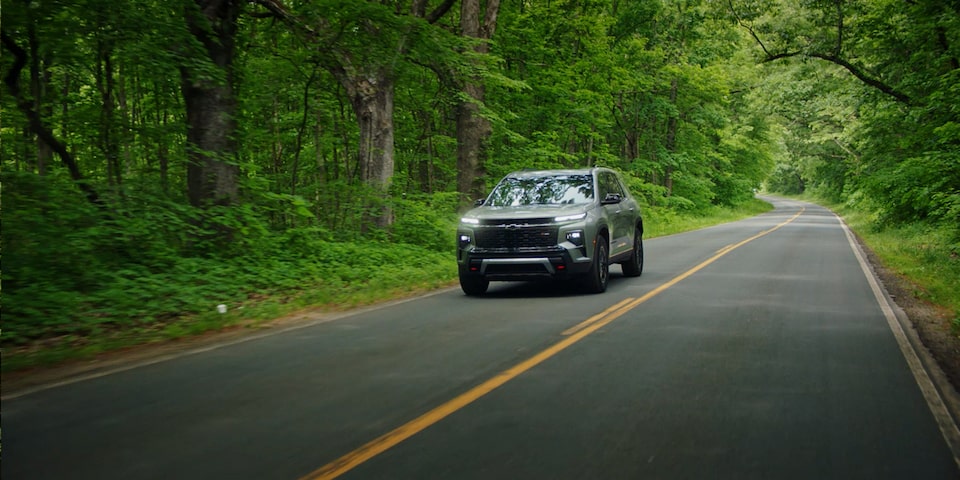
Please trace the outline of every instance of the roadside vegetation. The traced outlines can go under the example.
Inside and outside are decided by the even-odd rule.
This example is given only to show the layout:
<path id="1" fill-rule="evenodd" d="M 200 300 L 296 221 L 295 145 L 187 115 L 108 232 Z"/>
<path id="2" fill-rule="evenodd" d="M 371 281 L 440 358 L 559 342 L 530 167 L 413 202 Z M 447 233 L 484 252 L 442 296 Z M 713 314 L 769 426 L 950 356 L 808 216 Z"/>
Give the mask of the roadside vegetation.
<path id="1" fill-rule="evenodd" d="M 694 230 L 751 217 L 772 210 L 773 206 L 764 201 L 753 198 L 736 206 L 726 207 L 714 206 L 698 214 L 682 214 L 670 209 L 660 208 L 648 208 L 644 210 L 644 219 L 645 227 L 644 238 L 652 238 L 670 235 Z"/>

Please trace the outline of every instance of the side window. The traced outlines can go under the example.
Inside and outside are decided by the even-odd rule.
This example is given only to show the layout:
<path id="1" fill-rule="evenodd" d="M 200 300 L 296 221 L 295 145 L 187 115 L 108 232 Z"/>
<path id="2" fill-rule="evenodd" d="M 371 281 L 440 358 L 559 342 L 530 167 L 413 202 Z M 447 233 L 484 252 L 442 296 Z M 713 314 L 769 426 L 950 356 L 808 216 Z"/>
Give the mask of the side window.
<path id="1" fill-rule="evenodd" d="M 625 191 L 618 177 L 614 174 L 609 174 L 612 184 L 612 188 L 615 188 L 614 193 L 617 193 L 621 195 L 621 197 L 625 197 Z"/>
<path id="2" fill-rule="evenodd" d="M 619 181 L 615 175 L 610 172 L 600 172 L 599 180 L 601 191 L 601 199 L 605 197 L 608 194 L 612 193 L 620 195 L 622 198 L 624 195 L 624 191 Z"/>

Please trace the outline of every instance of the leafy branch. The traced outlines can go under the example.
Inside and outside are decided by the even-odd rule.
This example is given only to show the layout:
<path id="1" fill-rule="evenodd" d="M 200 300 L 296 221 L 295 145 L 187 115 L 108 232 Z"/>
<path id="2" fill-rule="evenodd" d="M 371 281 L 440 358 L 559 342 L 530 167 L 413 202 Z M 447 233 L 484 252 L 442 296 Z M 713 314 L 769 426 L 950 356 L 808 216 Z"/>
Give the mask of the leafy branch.
<path id="1" fill-rule="evenodd" d="M 728 5 L 738 24 L 748 32 L 764 53 L 763 63 L 769 63 L 788 58 L 803 56 L 820 59 L 834 64 L 843 68 L 864 84 L 894 98 L 899 102 L 909 105 L 913 103 L 913 99 L 908 95 L 899 91 L 890 85 L 869 74 L 863 69 L 842 56 L 842 48 L 845 29 L 841 7 L 841 2 L 837 1 L 837 40 L 831 53 L 816 51 L 799 50 L 774 53 L 769 49 L 755 29 L 737 12 L 732 0 L 728 0 Z"/>

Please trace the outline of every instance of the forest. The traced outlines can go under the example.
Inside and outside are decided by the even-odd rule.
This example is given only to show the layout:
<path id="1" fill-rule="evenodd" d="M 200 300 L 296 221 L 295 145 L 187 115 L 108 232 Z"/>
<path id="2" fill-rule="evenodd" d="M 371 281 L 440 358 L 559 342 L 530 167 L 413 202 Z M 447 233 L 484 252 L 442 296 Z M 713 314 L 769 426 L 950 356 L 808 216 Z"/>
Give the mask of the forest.
<path id="1" fill-rule="evenodd" d="M 350 306 L 372 288 L 398 292 L 435 288 L 455 278 L 453 232 L 460 212 L 510 170 L 604 165 L 621 171 L 645 207 L 648 224 L 665 224 L 749 205 L 757 191 L 814 196 L 860 213 L 872 231 L 906 231 L 920 239 L 931 262 L 947 268 L 948 288 L 960 287 L 960 0 L 143 0 L 10 0 L 2 10 L 0 169 L 2 176 L 2 345 L 5 351 L 100 339 L 174 337 L 220 326 L 216 305 L 264 316 L 314 304 Z"/>

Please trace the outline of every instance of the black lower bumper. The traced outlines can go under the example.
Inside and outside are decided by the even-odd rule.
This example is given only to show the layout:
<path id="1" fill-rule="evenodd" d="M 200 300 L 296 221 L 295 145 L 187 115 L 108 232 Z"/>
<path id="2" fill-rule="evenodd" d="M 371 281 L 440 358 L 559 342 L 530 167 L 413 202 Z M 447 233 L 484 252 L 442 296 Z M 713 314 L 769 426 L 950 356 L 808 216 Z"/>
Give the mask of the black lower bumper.
<path id="1" fill-rule="evenodd" d="M 476 275 L 493 281 L 532 280 L 540 278 L 552 278 L 563 279 L 581 276 L 589 271 L 591 264 L 588 258 L 578 256 L 579 261 L 575 261 L 567 250 L 543 252 L 503 253 L 490 254 L 484 253 L 479 254 L 461 250 L 459 254 L 459 267 L 461 275 Z"/>

